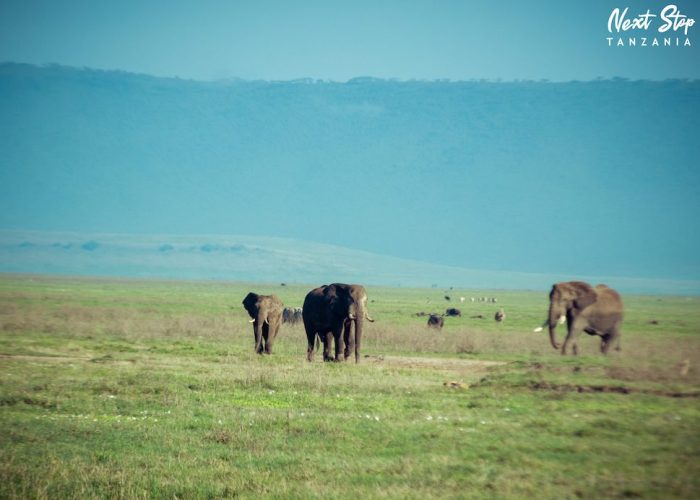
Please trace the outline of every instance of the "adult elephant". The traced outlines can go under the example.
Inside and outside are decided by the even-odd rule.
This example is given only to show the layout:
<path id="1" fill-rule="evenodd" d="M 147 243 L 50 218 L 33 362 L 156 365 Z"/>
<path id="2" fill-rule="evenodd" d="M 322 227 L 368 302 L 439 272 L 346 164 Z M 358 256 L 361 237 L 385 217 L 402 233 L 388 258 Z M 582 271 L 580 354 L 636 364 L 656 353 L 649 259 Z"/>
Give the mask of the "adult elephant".
<path id="1" fill-rule="evenodd" d="M 255 352 L 262 354 L 264 351 L 267 355 L 272 353 L 272 345 L 282 322 L 283 304 L 279 298 L 275 295 L 261 295 L 251 292 L 245 297 L 242 303 L 251 318 L 250 323 L 253 323 L 253 327 L 255 343 Z"/>
<path id="2" fill-rule="evenodd" d="M 373 322 L 367 311 L 367 294 L 364 286 L 335 283 L 330 285 L 324 285 L 310 291 L 305 298 L 302 310 L 302 315 L 308 343 L 307 352 L 307 361 L 313 361 L 315 336 L 318 335 L 323 343 L 323 350 L 324 362 L 332 359 L 330 355 L 330 345 L 331 335 L 335 342 L 335 361 L 340 361 L 341 350 L 346 360 L 354 349 L 356 362 L 359 362 L 364 319 Z"/>
<path id="3" fill-rule="evenodd" d="M 565 320 L 567 324 L 567 335 L 561 349 L 562 355 L 566 354 L 568 345 L 572 344 L 573 353 L 577 354 L 577 337 L 582 331 L 592 335 L 597 335 L 601 337 L 600 351 L 606 355 L 612 343 L 616 342 L 619 351 L 620 328 L 623 318 L 623 302 L 618 292 L 601 283 L 593 287 L 586 283 L 578 281 L 572 281 L 554 284 L 550 293 L 549 317 L 542 326 L 547 325 L 549 329 L 550 342 L 555 350 L 560 347 L 556 341 L 556 332 L 557 323 L 562 324 Z"/>

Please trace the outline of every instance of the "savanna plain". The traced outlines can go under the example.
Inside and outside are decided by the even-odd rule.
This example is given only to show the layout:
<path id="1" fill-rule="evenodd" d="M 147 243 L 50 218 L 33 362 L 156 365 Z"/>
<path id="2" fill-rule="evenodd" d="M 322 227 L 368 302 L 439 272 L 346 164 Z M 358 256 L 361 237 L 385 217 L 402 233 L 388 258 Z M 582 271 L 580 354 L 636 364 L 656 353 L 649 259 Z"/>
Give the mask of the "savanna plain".
<path id="1" fill-rule="evenodd" d="M 306 340 L 302 325 L 283 325 L 271 356 L 255 355 L 251 325 L 240 302 L 249 291 L 277 294 L 288 307 L 301 307 L 306 292 L 314 286 L 209 282 L 143 281 L 0 275 L 0 498 L 216 498 L 221 497 L 368 498 L 598 498 L 602 497 L 699 498 L 700 482 L 700 297 L 623 296 L 626 308 L 620 351 L 601 356 L 598 337 L 580 336 L 578 356 L 562 356 L 550 346 L 546 332 L 532 332 L 546 318 L 548 291 L 504 291 L 386 288 L 367 286 L 370 313 L 376 321 L 365 326 L 361 362 L 323 363 L 319 354 L 313 363 L 306 362 Z M 446 318 L 443 330 L 428 329 L 417 312 L 443 312 L 448 307 L 460 307 L 463 317 Z M 497 297 L 498 303 L 471 302 L 471 297 Z M 507 318 L 498 324 L 492 317 L 501 307 Z"/>

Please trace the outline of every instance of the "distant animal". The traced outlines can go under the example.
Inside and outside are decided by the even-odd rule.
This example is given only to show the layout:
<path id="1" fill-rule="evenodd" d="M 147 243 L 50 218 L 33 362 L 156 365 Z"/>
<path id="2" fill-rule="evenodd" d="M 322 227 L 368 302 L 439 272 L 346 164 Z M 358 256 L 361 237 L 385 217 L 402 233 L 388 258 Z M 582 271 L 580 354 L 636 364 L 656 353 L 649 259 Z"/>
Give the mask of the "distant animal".
<path id="1" fill-rule="evenodd" d="M 279 284 L 281 285 L 279 286 L 285 287 L 286 285 L 287 284 L 283 282 Z"/>
<path id="2" fill-rule="evenodd" d="M 460 297 L 460 303 L 464 303 L 466 299 L 465 297 Z"/>
<path id="3" fill-rule="evenodd" d="M 415 316 L 422 317 L 422 316 L 426 316 L 428 314 L 422 311 L 417 313 L 416 312 Z"/>
<path id="4" fill-rule="evenodd" d="M 447 310 L 446 308 L 445 314 L 446 316 L 455 317 L 461 317 L 461 312 L 459 309 L 455 308 L 448 308 Z"/>
<path id="5" fill-rule="evenodd" d="M 506 316 L 504 311 L 505 310 L 501 309 L 500 310 L 496 312 L 494 317 L 495 321 L 500 322 L 504 320 Z"/>
<path id="6" fill-rule="evenodd" d="M 556 340 L 556 328 L 557 324 L 567 323 L 567 335 L 561 348 L 562 355 L 566 354 L 567 347 L 570 343 L 575 356 L 577 352 L 577 337 L 582 332 L 601 337 L 600 351 L 606 355 L 612 343 L 616 343 L 616 349 L 620 351 L 620 330 L 623 319 L 623 303 L 619 293 L 603 284 L 593 287 L 587 283 L 578 281 L 555 283 L 550 292 L 550 302 L 548 318 L 544 322 L 537 330 L 541 331 L 543 326 L 548 326 L 551 345 L 556 349 L 560 347 Z"/>
<path id="7" fill-rule="evenodd" d="M 452 298 L 448 295 L 445 295 L 444 298 L 446 301 L 450 301 L 451 299 Z"/>
<path id="8" fill-rule="evenodd" d="M 476 299 L 474 298 L 476 297 L 471 297 L 470 300 L 473 304 L 474 303 Z"/>
<path id="9" fill-rule="evenodd" d="M 485 317 L 481 314 L 476 315 L 470 316 L 470 318 L 477 319 L 482 319 Z"/>
<path id="10" fill-rule="evenodd" d="M 455 381 L 446 381 L 444 382 L 443 383 L 443 387 L 444 386 L 451 389 L 460 389 L 465 390 L 469 388 L 469 385 L 463 382 Z"/>
<path id="11" fill-rule="evenodd" d="M 279 298 L 275 295 L 261 295 L 251 292 L 244 298 L 242 303 L 251 318 L 250 323 L 253 323 L 253 330 L 255 342 L 255 352 L 260 353 L 271 354 L 273 343 L 282 322 L 283 304 Z"/>
<path id="12" fill-rule="evenodd" d="M 302 321 L 302 308 L 292 308 L 288 307 L 284 308 L 282 318 L 284 323 L 288 323 L 294 325 Z"/>
<path id="13" fill-rule="evenodd" d="M 431 328 L 433 328 L 442 329 L 442 328 L 444 324 L 444 319 L 443 317 L 436 314 L 430 314 L 430 315 L 427 321 L 427 326 Z"/>
<path id="14" fill-rule="evenodd" d="M 313 289 L 306 296 L 302 310 L 302 316 L 307 337 L 307 361 L 313 361 L 315 336 L 319 335 L 323 344 L 323 351 L 324 361 L 329 361 L 333 359 L 330 355 L 330 346 L 331 334 L 335 344 L 335 361 L 340 361 L 342 351 L 345 359 L 349 358 L 354 347 L 356 364 L 360 358 L 360 349 L 364 320 L 375 321 L 369 315 L 367 309 L 367 294 L 364 286 L 335 283 Z"/>

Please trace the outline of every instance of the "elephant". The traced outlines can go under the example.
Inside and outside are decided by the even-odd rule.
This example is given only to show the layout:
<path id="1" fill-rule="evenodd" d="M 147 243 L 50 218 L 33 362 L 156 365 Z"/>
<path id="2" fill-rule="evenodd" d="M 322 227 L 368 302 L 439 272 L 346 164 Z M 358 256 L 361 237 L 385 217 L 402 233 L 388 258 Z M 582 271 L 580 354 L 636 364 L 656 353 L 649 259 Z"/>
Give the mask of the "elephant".
<path id="1" fill-rule="evenodd" d="M 341 350 L 345 359 L 349 358 L 354 348 L 356 364 L 360 358 L 360 350 L 364 319 L 374 323 L 367 310 L 367 294 L 364 286 L 335 283 L 313 289 L 306 295 L 302 310 L 302 315 L 308 343 L 307 352 L 307 361 L 313 361 L 315 335 L 318 335 L 323 343 L 323 361 L 332 361 L 330 354 L 330 340 L 332 335 L 335 342 L 335 361 L 340 361 Z M 351 330 L 354 324 L 354 336 Z"/>
<path id="2" fill-rule="evenodd" d="M 575 356 L 577 352 L 577 337 L 583 331 L 590 335 L 597 335 L 601 337 L 600 351 L 606 355 L 612 343 L 616 342 L 616 350 L 620 351 L 620 330 L 623 319 L 623 303 L 619 293 L 603 284 L 593 287 L 584 282 L 575 281 L 554 284 L 550 293 L 549 317 L 543 324 L 548 326 L 550 339 L 553 348 L 558 349 L 555 332 L 557 323 L 567 322 L 567 335 L 561 349 L 561 354 L 565 355 L 570 343 Z"/>
<path id="3" fill-rule="evenodd" d="M 436 314 L 430 314 L 428 319 L 427 324 L 428 327 L 432 328 L 443 329 L 442 328 L 444 324 L 444 319 L 443 317 Z"/>
<path id="4" fill-rule="evenodd" d="M 275 295 L 261 295 L 251 292 L 244 298 L 242 304 L 252 319 L 248 322 L 253 323 L 253 327 L 255 343 L 255 351 L 260 354 L 264 353 L 268 354 L 272 354 L 272 345 L 282 322 L 283 304 L 279 298 Z"/>

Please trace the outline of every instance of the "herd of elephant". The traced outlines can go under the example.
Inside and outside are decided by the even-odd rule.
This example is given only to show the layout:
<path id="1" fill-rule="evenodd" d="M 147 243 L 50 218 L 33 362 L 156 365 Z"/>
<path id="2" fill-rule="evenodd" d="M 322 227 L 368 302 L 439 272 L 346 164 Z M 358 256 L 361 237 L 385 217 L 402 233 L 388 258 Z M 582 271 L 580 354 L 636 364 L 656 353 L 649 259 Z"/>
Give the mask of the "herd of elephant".
<path id="1" fill-rule="evenodd" d="M 356 362 L 360 361 L 360 349 L 364 320 L 374 322 L 367 312 L 367 294 L 363 285 L 335 283 L 314 288 L 306 296 L 302 308 L 285 308 L 281 300 L 275 295 L 261 295 L 251 292 L 243 299 L 243 305 L 251 318 L 255 342 L 255 352 L 271 354 L 274 341 L 282 322 L 298 322 L 301 315 L 307 337 L 307 361 L 313 361 L 314 351 L 314 341 L 318 338 L 323 344 L 323 361 L 337 361 L 346 360 L 354 353 Z M 549 315 L 542 325 L 534 330 L 539 333 L 547 325 L 551 344 L 557 350 L 560 346 L 556 340 L 556 329 L 558 324 L 567 323 L 567 334 L 561 349 L 565 355 L 570 344 L 573 352 L 577 354 L 577 339 L 581 332 L 601 337 L 600 351 L 605 355 L 613 344 L 620 350 L 620 329 L 623 318 L 623 304 L 619 293 L 603 284 L 592 286 L 580 280 L 554 284 L 550 292 Z M 334 357 L 329 351 L 334 341 Z"/>

